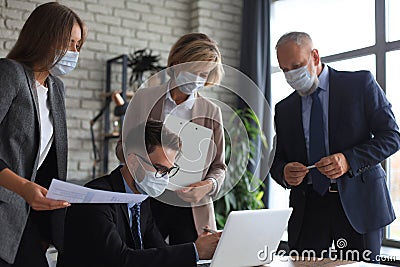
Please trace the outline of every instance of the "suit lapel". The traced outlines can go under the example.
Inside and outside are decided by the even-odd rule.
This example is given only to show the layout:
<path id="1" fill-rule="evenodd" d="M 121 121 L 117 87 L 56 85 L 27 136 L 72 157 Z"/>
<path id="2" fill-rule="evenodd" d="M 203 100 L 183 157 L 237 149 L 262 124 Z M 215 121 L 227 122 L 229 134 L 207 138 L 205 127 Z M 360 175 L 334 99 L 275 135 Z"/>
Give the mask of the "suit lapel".
<path id="1" fill-rule="evenodd" d="M 116 192 L 126 193 L 125 187 L 123 181 L 123 177 L 120 171 L 120 168 L 116 168 L 110 175 L 111 177 L 110 181 L 111 185 L 113 191 Z M 130 229 L 129 222 L 129 217 L 128 213 L 127 206 L 126 204 L 119 205 L 119 206 L 123 214 L 128 228 Z"/>
<path id="2" fill-rule="evenodd" d="M 28 71 L 24 68 L 25 73 L 27 78 L 29 89 L 31 93 L 32 97 L 34 101 L 35 112 L 38 119 L 39 125 L 39 133 L 40 131 L 40 121 L 39 104 L 38 95 L 37 93 L 35 81 L 36 81 L 33 72 L 29 71 Z"/>
<path id="3" fill-rule="evenodd" d="M 62 88 L 59 88 L 50 75 L 47 80 L 48 82 L 48 98 L 50 111 L 53 124 L 54 132 L 54 143 L 56 150 L 57 155 L 58 174 L 60 179 L 65 179 L 66 175 L 65 171 L 66 169 L 66 156 L 68 152 L 68 148 L 66 142 L 67 138 L 66 133 L 67 129 L 66 120 L 65 106 L 64 97 L 61 92 Z"/>
<path id="4" fill-rule="evenodd" d="M 166 99 L 162 97 L 160 98 L 159 98 L 154 106 L 155 107 L 151 110 L 150 117 L 151 118 L 157 120 L 161 120 L 162 114 L 162 112 L 164 108 L 164 99 Z"/>
<path id="5" fill-rule="evenodd" d="M 329 150 L 331 154 L 334 150 L 333 149 L 334 146 L 333 141 L 334 133 L 334 129 L 337 129 L 336 125 L 338 124 L 337 117 L 337 112 L 334 111 L 335 107 L 339 107 L 341 106 L 339 102 L 337 102 L 341 100 L 336 96 L 338 96 L 337 92 L 333 93 L 333 92 L 338 90 L 338 86 L 336 84 L 336 75 L 335 71 L 331 68 L 329 66 L 329 97 L 328 118 L 328 123 L 329 145 Z"/>
<path id="6" fill-rule="evenodd" d="M 192 110 L 191 122 L 201 125 L 205 125 L 205 119 L 207 110 L 205 110 L 205 105 L 203 104 L 203 100 L 198 93 L 196 93 L 194 103 Z"/>
<path id="7" fill-rule="evenodd" d="M 36 170 L 39 162 L 40 152 L 40 147 L 41 125 L 39 107 L 39 103 L 38 96 L 36 88 L 34 73 L 30 70 L 28 70 L 24 67 L 25 74 L 27 79 L 28 86 L 33 100 L 36 117 L 38 121 L 38 137 L 39 139 L 37 140 L 38 144 L 38 149 L 35 162 L 33 174 L 32 173 L 33 180 L 31 181 L 34 181 L 36 177 Z"/>
<path id="8" fill-rule="evenodd" d="M 162 114 L 164 109 L 164 105 L 166 96 L 167 88 L 169 83 L 165 83 L 167 84 L 164 84 L 157 90 L 156 95 L 155 101 L 153 103 L 155 102 L 155 104 L 150 113 L 150 118 L 157 120 L 161 120 L 162 118 Z"/>
<path id="9" fill-rule="evenodd" d="M 292 96 L 294 97 L 293 101 L 290 105 L 292 108 L 291 112 L 290 117 L 294 119 L 287 123 L 292 123 L 293 131 L 294 132 L 298 131 L 300 133 L 299 138 L 300 139 L 295 142 L 301 144 L 301 151 L 302 157 L 304 160 L 304 162 L 309 161 L 307 154 L 307 149 L 305 141 L 304 129 L 303 125 L 302 106 L 302 98 L 296 93 Z M 294 137 L 297 135 L 293 135 Z"/>
<path id="10" fill-rule="evenodd" d="M 131 230 L 127 204 L 118 204 L 118 207 L 120 210 L 122 212 L 125 224 L 125 228 L 127 239 L 127 244 L 131 247 L 135 247 L 135 249 L 137 249 L 134 244 L 135 244 Z M 111 175 L 111 181 L 110 179 L 111 186 L 113 191 L 116 192 L 126 193 L 125 186 L 123 182 L 123 177 L 120 171 L 120 168 L 116 168 L 110 175 Z"/>

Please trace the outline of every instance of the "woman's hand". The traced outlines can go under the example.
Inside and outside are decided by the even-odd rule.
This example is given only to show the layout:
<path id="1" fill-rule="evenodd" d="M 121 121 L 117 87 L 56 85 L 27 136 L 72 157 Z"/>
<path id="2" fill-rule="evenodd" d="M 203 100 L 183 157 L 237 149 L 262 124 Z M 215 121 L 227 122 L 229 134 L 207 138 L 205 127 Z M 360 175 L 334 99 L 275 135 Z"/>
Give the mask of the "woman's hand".
<path id="1" fill-rule="evenodd" d="M 33 182 L 29 181 L 23 185 L 20 191 L 20 194 L 31 207 L 35 210 L 41 211 L 42 210 L 52 210 L 56 209 L 63 208 L 70 206 L 70 203 L 60 200 L 55 200 L 46 198 L 47 189 Z"/>
<path id="2" fill-rule="evenodd" d="M 197 203 L 204 198 L 204 196 L 211 192 L 212 188 L 212 181 L 208 180 L 205 180 L 192 184 L 185 188 L 180 190 L 175 191 L 180 198 L 186 202 Z"/>
<path id="3" fill-rule="evenodd" d="M 7 168 L 0 171 L 0 185 L 9 190 L 14 192 L 19 195 L 35 210 L 51 210 L 68 207 L 70 203 L 60 200 L 46 199 L 47 189 L 18 175 L 9 169 Z"/>

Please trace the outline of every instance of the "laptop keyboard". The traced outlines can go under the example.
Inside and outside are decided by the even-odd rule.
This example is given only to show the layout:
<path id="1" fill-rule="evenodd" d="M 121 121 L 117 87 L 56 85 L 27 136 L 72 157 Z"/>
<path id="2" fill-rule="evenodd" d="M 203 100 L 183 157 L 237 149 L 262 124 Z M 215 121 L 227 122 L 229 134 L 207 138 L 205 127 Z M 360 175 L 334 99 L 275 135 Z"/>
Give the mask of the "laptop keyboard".
<path id="1" fill-rule="evenodd" d="M 201 264 L 197 264 L 197 267 L 210 267 L 210 263 L 199 263 Z"/>

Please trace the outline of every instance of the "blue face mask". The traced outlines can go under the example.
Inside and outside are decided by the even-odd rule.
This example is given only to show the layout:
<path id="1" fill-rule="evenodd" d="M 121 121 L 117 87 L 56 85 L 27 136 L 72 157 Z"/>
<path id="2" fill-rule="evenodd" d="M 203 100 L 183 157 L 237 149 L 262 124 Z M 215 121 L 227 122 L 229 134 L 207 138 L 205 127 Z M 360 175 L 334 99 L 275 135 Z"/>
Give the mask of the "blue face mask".
<path id="1" fill-rule="evenodd" d="M 304 66 L 284 73 L 287 83 L 294 89 L 302 96 L 308 95 L 315 91 L 319 84 L 319 81 L 317 76 L 315 72 L 314 73 L 310 73 L 308 69 L 308 64 Z"/>
<path id="2" fill-rule="evenodd" d="M 202 88 L 203 88 L 206 82 L 206 79 L 202 77 L 196 75 L 190 72 L 184 71 L 180 71 L 178 75 L 175 78 L 176 84 L 181 92 L 187 95 L 191 95 L 191 94 L 196 92 Z"/>
<path id="3" fill-rule="evenodd" d="M 53 76 L 58 76 L 67 74 L 73 70 L 76 66 L 78 61 L 79 53 L 80 52 L 67 51 L 65 55 L 61 58 L 61 60 L 54 65 L 49 71 Z"/>
<path id="4" fill-rule="evenodd" d="M 147 171 L 149 170 L 143 170 L 145 171 L 145 175 L 142 181 L 138 182 L 139 181 L 135 180 L 137 187 L 137 188 L 140 193 L 149 195 L 151 197 L 155 198 L 161 195 L 166 189 L 169 182 L 169 177 L 167 173 L 164 177 L 156 178 L 155 176 L 155 172 Z"/>

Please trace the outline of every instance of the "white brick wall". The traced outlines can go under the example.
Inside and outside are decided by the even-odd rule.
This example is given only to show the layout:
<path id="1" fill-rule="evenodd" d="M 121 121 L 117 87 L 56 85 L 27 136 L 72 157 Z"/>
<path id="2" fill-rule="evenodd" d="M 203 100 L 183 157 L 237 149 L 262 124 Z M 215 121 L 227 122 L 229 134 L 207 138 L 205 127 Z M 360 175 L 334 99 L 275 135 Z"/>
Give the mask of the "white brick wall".
<path id="1" fill-rule="evenodd" d="M 80 1 L 66 0 L 58 1 L 72 8 L 83 18 L 89 29 L 87 41 L 82 50 L 78 66 L 70 75 L 62 78 L 66 87 L 66 98 L 69 145 L 68 172 L 68 179 L 86 180 L 91 178 L 93 159 L 92 146 L 90 138 L 89 122 L 97 113 L 103 104 L 103 100 L 100 95 L 105 89 L 106 61 L 123 53 L 130 53 L 137 49 L 148 47 L 161 56 L 162 64 L 165 65 L 170 47 L 182 35 L 189 32 L 202 32 L 210 36 L 218 42 L 223 58 L 223 63 L 236 67 L 239 65 L 240 29 L 242 0 L 84 0 Z M 36 6 L 48 0 L 0 0 L 0 57 L 5 57 L 14 44 L 25 20 Z M 212 89 L 204 93 L 228 103 L 235 101 L 232 96 L 220 91 Z M 115 158 L 114 153 L 115 140 L 109 145 L 109 169 L 114 168 L 118 163 Z M 100 119 L 95 126 L 98 147 L 101 151 L 102 145 L 100 141 L 101 132 L 103 128 L 103 123 Z"/>
<path id="2" fill-rule="evenodd" d="M 242 1 L 236 0 L 200 0 L 192 2 L 192 7 L 190 23 L 191 26 L 190 31 L 195 32 L 201 32 L 210 36 L 217 41 L 223 58 L 223 63 L 235 67 L 239 67 L 240 51 L 240 39 L 241 23 Z M 236 99 L 236 97 L 225 90 L 215 90 L 214 87 L 203 91 L 203 94 L 211 98 L 215 98 L 233 106 Z"/>

